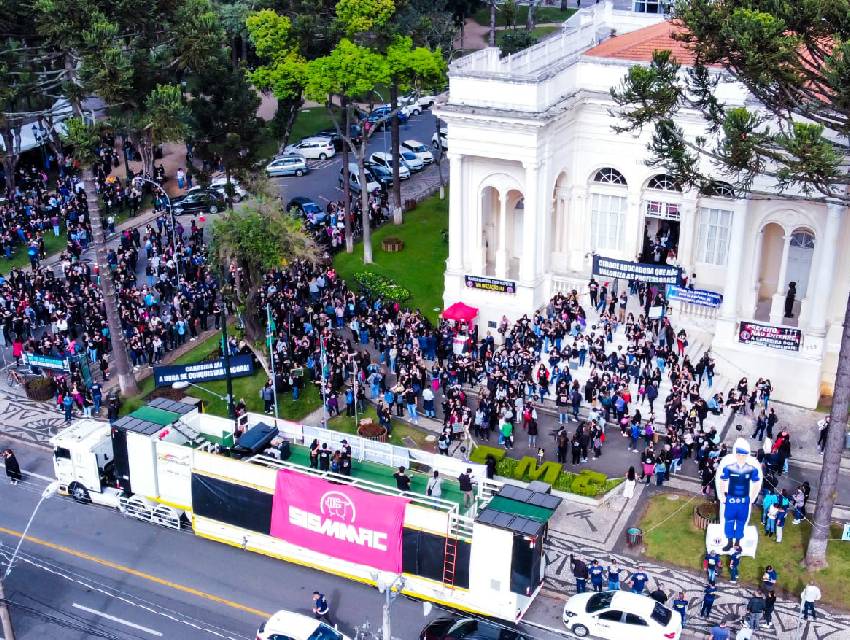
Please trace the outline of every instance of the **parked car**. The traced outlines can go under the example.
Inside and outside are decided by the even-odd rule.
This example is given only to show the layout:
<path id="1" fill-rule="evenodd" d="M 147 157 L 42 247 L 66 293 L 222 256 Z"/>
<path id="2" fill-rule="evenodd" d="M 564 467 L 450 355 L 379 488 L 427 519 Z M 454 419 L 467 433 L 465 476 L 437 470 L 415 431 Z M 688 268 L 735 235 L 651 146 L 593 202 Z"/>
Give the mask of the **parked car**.
<path id="1" fill-rule="evenodd" d="M 387 188 L 393 184 L 393 177 L 392 170 L 383 165 L 369 162 L 365 162 L 365 166 L 374 178 L 383 188 Z"/>
<path id="2" fill-rule="evenodd" d="M 248 195 L 247 191 L 239 184 L 237 180 L 231 177 L 230 179 L 230 183 L 233 188 L 233 195 L 232 200 L 234 203 L 238 203 Z M 215 191 L 219 192 L 222 196 L 227 197 L 226 188 L 227 178 L 224 176 L 215 178 L 209 183 L 208 188 Z M 188 190 L 189 193 L 204 189 L 200 186 L 196 186 Z"/>
<path id="3" fill-rule="evenodd" d="M 297 143 L 289 145 L 284 149 L 284 153 L 296 153 L 308 159 L 315 159 L 324 160 L 335 155 L 336 151 L 333 141 L 327 137 L 312 136 L 304 139 Z"/>
<path id="4" fill-rule="evenodd" d="M 376 152 L 371 154 L 369 160 L 373 163 L 382 165 L 392 170 L 393 167 L 392 156 L 389 152 Z M 404 180 L 409 179 L 411 174 L 410 169 L 402 162 L 399 166 L 399 179 Z"/>
<path id="5" fill-rule="evenodd" d="M 435 132 L 432 136 L 432 147 L 435 149 L 439 149 L 441 146 L 444 151 L 448 149 L 447 136 L 447 128 L 443 127 L 439 130 L 439 135 Z"/>
<path id="6" fill-rule="evenodd" d="M 350 638 L 332 627 L 309 616 L 280 609 L 265 622 L 261 624 L 257 631 L 256 640 L 350 640 Z"/>
<path id="7" fill-rule="evenodd" d="M 455 619 L 447 618 L 441 618 L 430 622 L 423 628 L 420 634 L 420 640 L 530 640 L 530 637 L 508 627 L 484 620 L 468 618 Z"/>
<path id="8" fill-rule="evenodd" d="M 326 212 L 310 198 L 299 196 L 290 200 L 286 207 L 287 211 L 297 210 L 297 213 L 312 223 L 321 223 L 327 216 Z"/>
<path id="9" fill-rule="evenodd" d="M 422 171 L 425 167 L 425 163 L 419 157 L 416 153 L 403 149 L 400 149 L 399 155 L 402 161 L 408 168 L 412 172 Z"/>
<path id="10" fill-rule="evenodd" d="M 299 177 L 304 175 L 309 172 L 309 168 L 304 157 L 296 154 L 277 156 L 265 168 L 266 172 L 269 177 L 289 176 L 294 175 Z"/>
<path id="11" fill-rule="evenodd" d="M 196 214 L 205 213 L 214 214 L 226 208 L 226 201 L 223 195 L 214 190 L 208 189 L 200 189 L 188 193 L 182 196 L 172 199 L 171 204 L 173 214 L 178 216 L 189 214 Z"/>
<path id="12" fill-rule="evenodd" d="M 349 164 L 349 187 L 352 192 L 360 193 L 361 188 L 358 164 L 353 162 Z M 376 180 L 368 168 L 365 171 L 367 183 L 366 187 L 368 193 L 372 193 L 381 189 L 381 185 Z M 340 168 L 338 182 L 340 189 L 344 188 L 344 173 L 343 168 Z"/>
<path id="13" fill-rule="evenodd" d="M 334 146 L 336 152 L 342 152 L 344 143 L 342 136 L 334 129 L 327 129 L 321 131 L 316 134 L 316 137 L 325 137 L 330 139 Z M 361 130 L 359 126 L 360 125 L 352 124 L 350 137 L 355 144 L 359 144 L 361 137 Z"/>
<path id="14" fill-rule="evenodd" d="M 386 125 L 390 120 L 388 117 L 392 110 L 389 105 L 380 105 L 373 109 L 366 118 L 368 122 L 380 129 Z M 396 112 L 396 116 L 400 124 L 405 124 L 409 117 L 401 110 Z"/>
<path id="15" fill-rule="evenodd" d="M 584 637 L 590 635 L 610 640 L 678 640 L 682 631 L 682 621 L 681 616 L 650 597 L 623 591 L 609 591 L 605 592 L 583 593 L 571 597 L 564 606 L 563 620 L 568 630 L 578 637 Z"/>
<path id="16" fill-rule="evenodd" d="M 401 145 L 402 149 L 409 151 L 416 154 L 421 159 L 424 164 L 431 164 L 434 160 L 434 156 L 427 146 L 416 140 L 411 139 L 404 141 Z"/>

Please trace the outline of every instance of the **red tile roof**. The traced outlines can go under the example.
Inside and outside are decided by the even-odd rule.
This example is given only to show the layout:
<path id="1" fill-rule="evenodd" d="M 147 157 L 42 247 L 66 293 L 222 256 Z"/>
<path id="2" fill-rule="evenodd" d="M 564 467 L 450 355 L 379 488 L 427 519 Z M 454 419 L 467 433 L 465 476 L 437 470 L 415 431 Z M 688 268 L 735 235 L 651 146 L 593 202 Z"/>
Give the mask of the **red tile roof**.
<path id="1" fill-rule="evenodd" d="M 651 62 L 654 50 L 670 50 L 677 61 L 684 65 L 691 65 L 694 60 L 693 52 L 688 49 L 687 45 L 673 38 L 673 33 L 682 33 L 684 29 L 667 21 L 662 22 L 621 35 L 614 36 L 585 52 L 585 55 L 596 57 L 619 59 L 637 62 Z"/>

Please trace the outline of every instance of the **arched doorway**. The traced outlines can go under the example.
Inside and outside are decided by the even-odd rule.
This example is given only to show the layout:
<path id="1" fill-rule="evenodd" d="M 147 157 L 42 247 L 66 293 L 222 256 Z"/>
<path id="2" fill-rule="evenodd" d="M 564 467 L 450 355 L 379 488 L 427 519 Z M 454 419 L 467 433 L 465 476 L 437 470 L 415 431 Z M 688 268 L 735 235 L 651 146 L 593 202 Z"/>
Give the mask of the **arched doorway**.
<path id="1" fill-rule="evenodd" d="M 768 321 L 770 317 L 772 302 L 780 287 L 779 276 L 782 260 L 785 231 L 783 227 L 777 223 L 767 223 L 762 231 L 761 253 L 758 263 L 757 302 L 754 316 L 756 320 Z"/>
<path id="2" fill-rule="evenodd" d="M 814 253 L 815 243 L 815 235 L 806 229 L 797 229 L 792 234 L 788 254 L 786 277 L 787 282 L 796 282 L 797 298 L 798 302 L 806 297 Z"/>
<path id="3" fill-rule="evenodd" d="M 507 275 L 511 280 L 519 277 L 520 262 L 522 257 L 523 239 L 524 233 L 534 233 L 534 229 L 524 230 L 524 224 L 525 218 L 524 214 L 525 210 L 523 194 L 517 190 L 510 190 L 506 196 L 506 227 Z"/>
<path id="4" fill-rule="evenodd" d="M 562 273 L 567 270 L 568 235 L 567 178 L 566 173 L 561 172 L 556 180 L 552 196 L 550 228 L 551 232 L 549 240 L 550 252 L 550 267 L 553 272 Z"/>
<path id="5" fill-rule="evenodd" d="M 501 210 L 500 192 L 494 187 L 488 186 L 483 189 L 481 193 L 481 234 L 482 264 L 483 275 L 495 276 L 497 250 L 499 241 L 498 230 L 499 218 Z"/>

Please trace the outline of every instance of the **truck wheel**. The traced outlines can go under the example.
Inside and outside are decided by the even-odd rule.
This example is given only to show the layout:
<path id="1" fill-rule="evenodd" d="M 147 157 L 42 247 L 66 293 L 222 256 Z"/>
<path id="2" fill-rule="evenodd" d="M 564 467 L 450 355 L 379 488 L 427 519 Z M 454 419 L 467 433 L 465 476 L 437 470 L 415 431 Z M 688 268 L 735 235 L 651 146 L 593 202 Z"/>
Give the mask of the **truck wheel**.
<path id="1" fill-rule="evenodd" d="M 582 638 L 588 636 L 589 630 L 584 625 L 578 624 L 572 627 L 571 630 L 575 635 Z"/>
<path id="2" fill-rule="evenodd" d="M 74 500 L 82 504 L 88 504 L 92 502 L 88 491 L 82 484 L 75 482 L 69 487 L 69 491 Z"/>

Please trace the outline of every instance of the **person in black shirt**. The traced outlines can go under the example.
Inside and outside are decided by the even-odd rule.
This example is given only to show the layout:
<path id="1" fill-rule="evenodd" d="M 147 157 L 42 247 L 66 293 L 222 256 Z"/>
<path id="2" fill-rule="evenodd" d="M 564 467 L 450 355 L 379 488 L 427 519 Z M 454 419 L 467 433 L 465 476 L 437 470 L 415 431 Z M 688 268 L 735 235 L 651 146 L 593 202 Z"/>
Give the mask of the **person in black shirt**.
<path id="1" fill-rule="evenodd" d="M 332 452 L 328 448 L 327 443 L 323 443 L 321 448 L 318 452 L 319 469 L 323 471 L 328 471 L 330 467 L 330 460 Z"/>
<path id="2" fill-rule="evenodd" d="M 397 484 L 397 488 L 401 491 L 405 492 L 410 491 L 411 482 L 410 477 L 406 475 L 404 466 L 400 466 L 394 476 L 396 480 Z"/>
<path id="3" fill-rule="evenodd" d="M 309 450 L 309 466 L 314 469 L 318 468 L 318 458 L 320 445 L 317 439 L 314 439 L 311 444 Z"/>
<path id="4" fill-rule="evenodd" d="M 340 474 L 346 476 L 351 476 L 351 456 L 343 452 L 340 461 Z"/>

